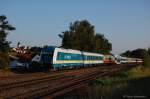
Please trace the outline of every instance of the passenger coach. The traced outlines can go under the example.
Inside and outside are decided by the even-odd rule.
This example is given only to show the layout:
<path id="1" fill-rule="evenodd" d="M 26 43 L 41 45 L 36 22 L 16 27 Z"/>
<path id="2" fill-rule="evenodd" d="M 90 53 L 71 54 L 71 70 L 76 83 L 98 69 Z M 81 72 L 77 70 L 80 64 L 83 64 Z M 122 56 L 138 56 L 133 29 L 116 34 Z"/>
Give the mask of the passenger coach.
<path id="1" fill-rule="evenodd" d="M 57 69 L 68 68 L 79 67 L 83 67 L 95 65 L 99 64 L 103 64 L 103 56 L 104 58 L 103 54 L 92 53 L 88 52 L 79 51 L 79 50 L 66 49 L 54 47 L 47 47 L 43 48 L 43 49 L 41 53 L 41 63 L 44 65 L 48 65 L 52 67 L 50 68 Z"/>

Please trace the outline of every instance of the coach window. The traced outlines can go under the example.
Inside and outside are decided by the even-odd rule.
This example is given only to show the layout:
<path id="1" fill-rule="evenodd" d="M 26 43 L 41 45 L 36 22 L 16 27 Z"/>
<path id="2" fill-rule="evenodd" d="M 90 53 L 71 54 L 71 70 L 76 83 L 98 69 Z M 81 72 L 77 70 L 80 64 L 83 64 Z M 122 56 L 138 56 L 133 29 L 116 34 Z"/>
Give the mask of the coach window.
<path id="1" fill-rule="evenodd" d="M 84 56 L 84 60 L 87 60 L 86 57 L 87 56 Z"/>
<path id="2" fill-rule="evenodd" d="M 99 60 L 99 56 L 95 59 Z"/>
<path id="3" fill-rule="evenodd" d="M 95 60 L 99 60 L 96 58 L 98 58 L 96 55 Z"/>

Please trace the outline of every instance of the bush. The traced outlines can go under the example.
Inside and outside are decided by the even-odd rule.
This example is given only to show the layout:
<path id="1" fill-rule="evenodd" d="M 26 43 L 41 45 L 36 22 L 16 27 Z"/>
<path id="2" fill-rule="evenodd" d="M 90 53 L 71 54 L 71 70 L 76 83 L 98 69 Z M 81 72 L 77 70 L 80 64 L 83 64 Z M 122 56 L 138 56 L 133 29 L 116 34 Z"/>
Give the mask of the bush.
<path id="1" fill-rule="evenodd" d="M 150 67 L 150 56 L 147 51 L 144 51 L 143 54 L 143 66 L 148 67 Z"/>
<path id="2" fill-rule="evenodd" d="M 9 58 L 8 54 L 0 53 L 0 69 L 8 69 L 9 63 Z"/>

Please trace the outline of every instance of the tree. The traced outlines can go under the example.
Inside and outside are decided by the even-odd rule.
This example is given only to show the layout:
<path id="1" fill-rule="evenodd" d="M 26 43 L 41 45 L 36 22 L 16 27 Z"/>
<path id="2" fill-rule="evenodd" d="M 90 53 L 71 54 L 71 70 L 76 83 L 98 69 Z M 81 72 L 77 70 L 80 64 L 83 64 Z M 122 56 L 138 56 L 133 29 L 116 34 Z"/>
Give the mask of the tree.
<path id="1" fill-rule="evenodd" d="M 94 26 L 93 26 L 86 20 L 82 20 L 84 21 L 77 21 L 73 23 L 70 24 L 69 30 L 62 32 L 62 34 L 58 34 L 60 35 L 58 36 L 62 38 L 62 47 L 67 48 L 82 50 L 87 51 L 92 51 L 91 47 L 92 49 L 94 46 Z"/>
<path id="2" fill-rule="evenodd" d="M 143 61 L 143 65 L 146 67 L 150 67 L 150 56 L 148 52 L 149 51 L 144 50 L 146 51 L 143 51 L 142 56 Z"/>
<path id="3" fill-rule="evenodd" d="M 105 54 L 110 53 L 111 49 L 112 51 L 112 46 L 110 42 L 103 36 L 105 35 L 100 34 L 96 34 L 95 37 L 95 45 L 94 49 L 95 47 L 95 52 L 101 53 Z"/>
<path id="4" fill-rule="evenodd" d="M 9 46 L 10 42 L 6 40 L 6 38 L 8 34 L 9 31 L 15 30 L 15 27 L 11 26 L 6 19 L 8 18 L 4 15 L 1 15 L 0 18 L 0 68 L 2 68 L 6 66 L 7 65 L 8 65 L 9 58 L 8 57 Z"/>
<path id="5" fill-rule="evenodd" d="M 150 56 L 150 46 L 148 49 L 148 53 Z"/>
<path id="6" fill-rule="evenodd" d="M 143 49 L 139 49 L 141 48 L 130 51 L 129 50 L 121 54 L 123 56 L 135 58 L 135 57 L 138 58 L 142 58 L 143 56 L 143 52 L 147 50 Z"/>
<path id="7" fill-rule="evenodd" d="M 143 59 L 143 66 L 150 66 L 150 57 L 149 50 L 143 49 L 137 49 L 130 51 L 126 51 L 126 52 L 121 54 L 122 56 L 135 58 L 139 58 Z"/>
<path id="8" fill-rule="evenodd" d="M 105 49 L 110 51 L 111 47 L 111 43 L 109 43 L 107 39 L 102 35 L 98 34 L 100 35 L 95 35 L 95 33 L 94 26 L 90 24 L 87 20 L 83 20 L 81 21 L 75 21 L 75 22 L 70 24 L 69 30 L 67 30 L 63 32 L 60 35 L 59 33 L 59 37 L 62 39 L 62 43 L 61 47 L 67 48 L 81 50 L 81 51 L 98 52 L 103 52 L 99 50 L 103 50 L 104 51 Z"/>

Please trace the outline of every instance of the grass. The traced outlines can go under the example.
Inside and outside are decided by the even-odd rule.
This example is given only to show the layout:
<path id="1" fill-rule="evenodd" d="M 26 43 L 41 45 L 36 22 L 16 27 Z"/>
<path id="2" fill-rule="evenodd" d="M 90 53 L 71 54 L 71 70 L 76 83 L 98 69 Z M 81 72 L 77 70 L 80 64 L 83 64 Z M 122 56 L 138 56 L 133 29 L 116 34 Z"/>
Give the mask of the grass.
<path id="1" fill-rule="evenodd" d="M 65 96 L 62 98 L 69 99 L 105 99 L 150 99 L 150 68 L 148 68 L 141 66 L 136 66 L 138 67 L 133 67 L 133 68 L 127 71 L 120 72 L 120 73 L 114 76 L 108 77 L 100 77 L 93 81 L 89 83 L 89 86 L 82 89 L 80 89 L 70 93 L 72 95 Z"/>
<path id="2" fill-rule="evenodd" d="M 148 67 L 139 66 L 134 68 L 133 68 L 130 70 L 128 72 L 129 76 L 127 77 L 131 79 L 135 78 L 136 79 L 144 77 L 150 77 L 150 68 Z"/>
<path id="3" fill-rule="evenodd" d="M 97 97 L 99 97 L 103 96 L 104 99 L 117 99 L 138 97 L 142 97 L 147 99 L 149 97 L 150 93 L 150 68 L 141 66 L 137 66 L 127 71 L 119 73 L 120 74 L 110 77 L 97 78 L 94 82 L 93 80 L 92 87 L 94 84 L 95 90 L 99 91 L 99 93 Z M 102 91 L 99 90 L 104 90 Z"/>
<path id="4" fill-rule="evenodd" d="M 108 85 L 112 85 L 118 83 L 124 82 L 128 82 L 130 80 L 137 79 L 145 77 L 150 77 L 150 68 L 146 68 L 142 66 L 139 66 L 135 67 L 127 71 L 120 72 L 120 73 L 114 76 L 108 77 L 100 77 L 95 80 L 89 83 L 92 85 L 103 85 L 101 86 Z"/>

